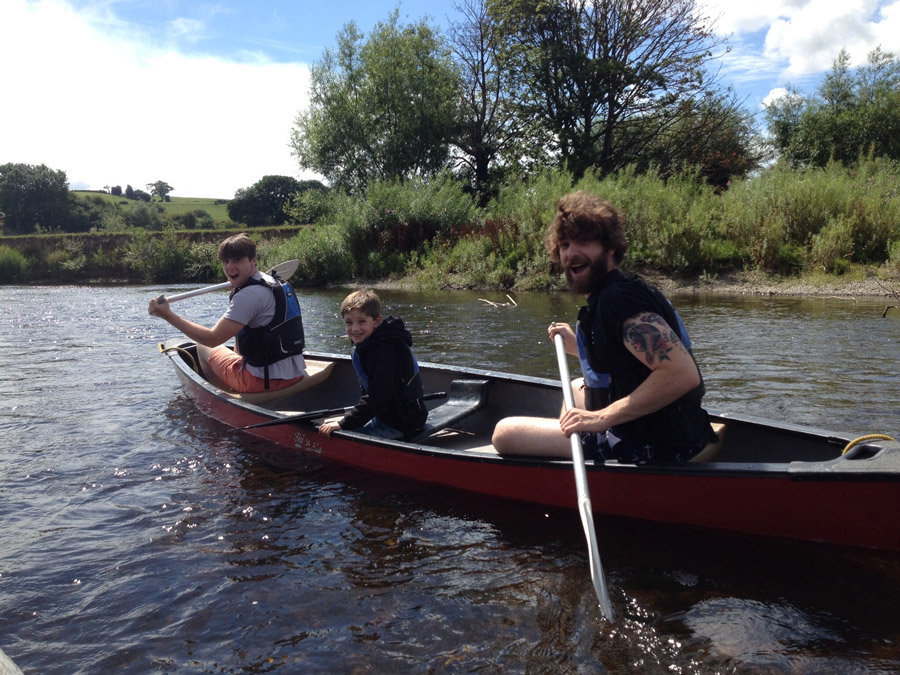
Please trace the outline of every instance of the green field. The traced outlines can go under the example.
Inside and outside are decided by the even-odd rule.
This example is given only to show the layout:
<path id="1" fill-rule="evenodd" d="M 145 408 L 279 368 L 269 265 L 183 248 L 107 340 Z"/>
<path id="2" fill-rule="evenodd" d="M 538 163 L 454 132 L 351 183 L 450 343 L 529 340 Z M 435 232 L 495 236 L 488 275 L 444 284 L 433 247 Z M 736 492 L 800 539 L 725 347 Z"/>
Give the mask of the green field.
<path id="1" fill-rule="evenodd" d="M 179 215 L 201 209 L 209 213 L 216 222 L 229 220 L 226 206 L 227 200 L 209 198 L 171 197 L 169 202 L 164 202 L 154 197 L 150 204 L 161 206 L 166 213 L 172 215 Z M 71 191 L 77 198 L 85 200 L 96 197 L 115 205 L 121 209 L 131 208 L 137 204 L 144 204 L 145 202 L 127 199 L 123 196 L 115 196 L 104 192 L 88 191 Z"/>

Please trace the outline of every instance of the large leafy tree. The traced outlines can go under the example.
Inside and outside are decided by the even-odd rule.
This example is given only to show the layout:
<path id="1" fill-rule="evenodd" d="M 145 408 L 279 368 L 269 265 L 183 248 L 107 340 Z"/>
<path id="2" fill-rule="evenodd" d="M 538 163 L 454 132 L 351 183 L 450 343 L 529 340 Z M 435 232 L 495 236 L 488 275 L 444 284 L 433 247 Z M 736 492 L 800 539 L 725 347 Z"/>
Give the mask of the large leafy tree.
<path id="1" fill-rule="evenodd" d="M 758 129 L 755 116 L 744 109 L 734 95 L 724 92 L 709 92 L 702 97 L 683 101 L 674 123 L 655 136 L 634 163 L 641 170 L 654 166 L 663 176 L 672 174 L 687 166 L 693 167 L 707 183 L 718 188 L 726 188 L 733 177 L 744 176 L 759 166 L 767 153 L 766 146 Z"/>
<path id="2" fill-rule="evenodd" d="M 226 207 L 231 220 L 251 226 L 278 225 L 287 221 L 286 208 L 291 200 L 297 193 L 312 189 L 324 190 L 325 186 L 320 181 L 300 181 L 289 176 L 269 175 L 248 188 L 238 189 L 233 200 L 229 201 Z"/>
<path id="3" fill-rule="evenodd" d="M 706 68 L 721 42 L 712 32 L 712 23 L 698 12 L 694 0 L 487 0 L 489 12 L 500 26 L 506 39 L 505 62 L 514 72 L 517 85 L 515 91 L 520 116 L 530 125 L 531 156 L 542 163 L 555 162 L 568 167 L 577 178 L 591 167 L 605 174 L 638 160 L 644 151 L 678 124 L 685 109 L 683 102 L 698 98 L 715 87 Z"/>
<path id="4" fill-rule="evenodd" d="M 0 166 L 0 211 L 4 212 L 4 229 L 7 233 L 16 234 L 30 233 L 35 231 L 36 226 L 40 225 L 42 229 L 50 231 L 64 230 L 67 216 L 70 209 L 70 196 L 65 172 L 51 169 L 42 164 L 37 166 L 19 163 L 8 163 Z"/>
<path id="5" fill-rule="evenodd" d="M 403 180 L 416 176 L 431 176 L 447 166 L 450 144 L 457 127 L 458 75 L 447 49 L 439 35 L 424 22 L 404 27 L 398 23 L 399 13 L 396 9 L 388 21 L 377 25 L 368 39 L 364 39 L 353 22 L 348 24 L 339 32 L 337 51 L 328 50 L 312 69 L 309 108 L 297 116 L 292 135 L 292 147 L 301 167 L 319 172 L 334 186 L 353 192 L 364 191 L 373 180 Z"/>
<path id="6" fill-rule="evenodd" d="M 878 48 L 869 54 L 867 63 L 855 70 L 851 69 L 849 53 L 842 50 L 814 96 L 806 97 L 793 89 L 765 109 L 771 138 L 777 150 L 794 165 L 824 166 L 833 159 L 848 165 L 855 163 L 861 155 L 900 159 L 900 62 L 891 54 Z"/>
<path id="7" fill-rule="evenodd" d="M 163 201 L 168 201 L 168 196 L 175 188 L 170 185 L 167 182 L 159 180 L 152 183 L 148 183 L 146 186 L 152 196 L 158 196 Z"/>

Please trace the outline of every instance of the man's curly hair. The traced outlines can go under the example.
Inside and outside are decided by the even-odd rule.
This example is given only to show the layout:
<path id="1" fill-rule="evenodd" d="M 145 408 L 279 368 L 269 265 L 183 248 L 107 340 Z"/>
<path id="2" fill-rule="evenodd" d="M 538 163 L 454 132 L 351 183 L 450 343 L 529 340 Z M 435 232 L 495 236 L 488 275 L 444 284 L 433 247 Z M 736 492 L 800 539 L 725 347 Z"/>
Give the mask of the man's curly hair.
<path id="1" fill-rule="evenodd" d="M 558 200 L 556 214 L 548 229 L 545 239 L 545 245 L 553 262 L 559 263 L 559 244 L 561 240 L 582 241 L 597 240 L 606 250 L 614 250 L 613 259 L 617 264 L 621 263 L 627 251 L 628 244 L 624 231 L 624 218 L 616 208 L 605 200 L 585 191 L 577 191 L 563 196 Z"/>

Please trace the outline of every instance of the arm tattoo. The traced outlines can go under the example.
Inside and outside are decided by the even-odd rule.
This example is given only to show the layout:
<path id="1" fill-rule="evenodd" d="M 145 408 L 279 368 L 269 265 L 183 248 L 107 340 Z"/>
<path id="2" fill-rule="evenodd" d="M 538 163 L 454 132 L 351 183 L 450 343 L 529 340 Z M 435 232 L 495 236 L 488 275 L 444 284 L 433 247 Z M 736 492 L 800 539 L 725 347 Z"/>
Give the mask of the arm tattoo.
<path id="1" fill-rule="evenodd" d="M 670 360 L 670 352 L 677 347 L 680 341 L 677 335 L 659 314 L 649 312 L 645 312 L 628 319 L 623 326 L 623 340 L 637 352 L 642 354 L 650 367 L 655 363 Z"/>

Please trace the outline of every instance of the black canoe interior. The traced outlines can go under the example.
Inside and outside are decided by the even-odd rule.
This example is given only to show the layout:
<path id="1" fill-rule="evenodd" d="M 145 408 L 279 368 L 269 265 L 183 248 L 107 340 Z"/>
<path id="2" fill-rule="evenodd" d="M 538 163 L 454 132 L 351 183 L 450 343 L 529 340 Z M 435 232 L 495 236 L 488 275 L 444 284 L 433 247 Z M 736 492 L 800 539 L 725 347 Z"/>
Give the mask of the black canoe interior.
<path id="1" fill-rule="evenodd" d="M 456 421 L 450 427 L 424 439 L 416 438 L 414 443 L 439 448 L 493 452 L 490 439 L 494 426 L 499 419 L 512 415 L 557 417 L 563 402 L 558 381 L 481 370 L 420 363 L 426 393 L 452 391 L 454 380 L 486 382 L 484 403 L 479 409 Z M 837 434 L 825 430 L 789 425 L 738 415 L 711 413 L 712 421 L 726 424 L 724 441 L 716 454 L 708 461 L 716 463 L 753 463 L 822 462 L 839 458 L 847 443 L 862 434 L 852 433 Z M 359 395 L 359 385 L 347 356 L 312 352 L 306 355 L 308 361 L 333 361 L 335 365 L 330 374 L 322 383 L 294 395 L 255 405 L 275 412 L 273 416 L 354 405 Z M 194 346 L 187 342 L 173 348 L 174 340 L 164 344 L 172 355 L 177 353 L 191 370 L 196 353 Z M 428 409 L 435 410 L 430 417 L 439 417 L 436 407 L 447 403 L 447 399 L 428 401 Z M 861 457 L 881 449 L 876 444 L 874 448 L 865 450 Z M 885 433 L 886 430 L 866 430 L 861 433 Z"/>

